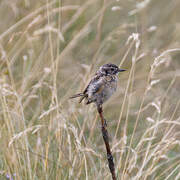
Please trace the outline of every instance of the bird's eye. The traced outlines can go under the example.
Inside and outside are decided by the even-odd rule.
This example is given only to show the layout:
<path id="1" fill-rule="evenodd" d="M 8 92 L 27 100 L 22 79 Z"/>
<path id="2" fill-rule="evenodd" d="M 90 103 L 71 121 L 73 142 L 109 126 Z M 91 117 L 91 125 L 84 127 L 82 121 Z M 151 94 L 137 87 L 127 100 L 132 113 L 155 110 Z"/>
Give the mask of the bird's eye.
<path id="1" fill-rule="evenodd" d="M 114 71 L 114 68 L 111 68 L 111 71 Z"/>

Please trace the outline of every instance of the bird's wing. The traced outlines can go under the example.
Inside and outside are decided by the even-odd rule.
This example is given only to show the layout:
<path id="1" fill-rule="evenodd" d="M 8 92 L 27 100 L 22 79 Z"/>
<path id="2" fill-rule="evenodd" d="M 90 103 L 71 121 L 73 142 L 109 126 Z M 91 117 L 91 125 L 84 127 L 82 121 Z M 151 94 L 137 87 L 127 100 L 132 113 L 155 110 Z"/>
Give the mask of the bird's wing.
<path id="1" fill-rule="evenodd" d="M 86 94 L 88 90 L 91 85 L 92 84 L 97 81 L 99 81 L 97 80 L 101 77 L 96 75 L 95 75 L 93 79 L 92 78 L 90 82 L 89 82 L 87 86 L 83 92 L 85 94 Z"/>
<path id="2" fill-rule="evenodd" d="M 104 86 L 103 78 L 99 75 L 95 75 L 95 76 L 90 82 L 86 88 L 83 93 L 86 94 L 89 89 L 90 88 L 91 88 L 91 92 L 92 94 L 99 93 L 103 90 Z"/>

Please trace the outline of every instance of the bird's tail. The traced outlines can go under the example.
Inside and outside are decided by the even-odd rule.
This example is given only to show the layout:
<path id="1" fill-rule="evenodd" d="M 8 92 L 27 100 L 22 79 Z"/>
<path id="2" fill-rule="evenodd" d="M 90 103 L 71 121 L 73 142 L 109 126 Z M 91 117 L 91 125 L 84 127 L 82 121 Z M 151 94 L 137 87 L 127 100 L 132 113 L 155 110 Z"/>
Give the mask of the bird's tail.
<path id="1" fill-rule="evenodd" d="M 82 101 L 86 96 L 84 93 L 79 93 L 77 94 L 76 94 L 70 97 L 70 99 L 74 98 L 81 97 L 79 101 L 80 104 Z"/>
<path id="2" fill-rule="evenodd" d="M 70 99 L 80 97 L 85 95 L 83 93 L 79 93 L 77 94 L 76 94 L 70 97 Z"/>

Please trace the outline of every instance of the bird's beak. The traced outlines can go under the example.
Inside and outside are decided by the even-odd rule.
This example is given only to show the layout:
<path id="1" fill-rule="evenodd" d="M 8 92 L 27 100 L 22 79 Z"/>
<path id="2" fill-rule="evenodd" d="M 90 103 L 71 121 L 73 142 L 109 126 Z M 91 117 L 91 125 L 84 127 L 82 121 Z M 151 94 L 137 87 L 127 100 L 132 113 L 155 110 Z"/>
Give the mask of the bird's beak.
<path id="1" fill-rule="evenodd" d="M 118 73 L 119 72 L 127 71 L 125 69 L 118 69 Z"/>

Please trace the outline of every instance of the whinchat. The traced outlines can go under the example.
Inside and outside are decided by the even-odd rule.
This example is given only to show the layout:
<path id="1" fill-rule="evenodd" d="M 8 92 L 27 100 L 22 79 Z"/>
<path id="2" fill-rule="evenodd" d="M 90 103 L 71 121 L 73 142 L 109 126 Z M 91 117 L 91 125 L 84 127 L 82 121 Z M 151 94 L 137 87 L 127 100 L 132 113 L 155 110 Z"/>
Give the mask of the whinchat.
<path id="1" fill-rule="evenodd" d="M 81 103 L 84 98 L 86 100 L 86 104 L 94 103 L 96 104 L 98 109 L 101 108 L 103 103 L 109 99 L 116 90 L 117 88 L 117 83 L 118 79 L 117 76 L 119 72 L 122 72 L 126 70 L 122 69 L 119 69 L 118 66 L 117 66 L 113 64 L 109 63 L 101 66 L 89 83 L 85 89 L 82 93 L 76 94 L 73 96 L 69 98 L 72 98 L 81 97 L 79 103 Z"/>

